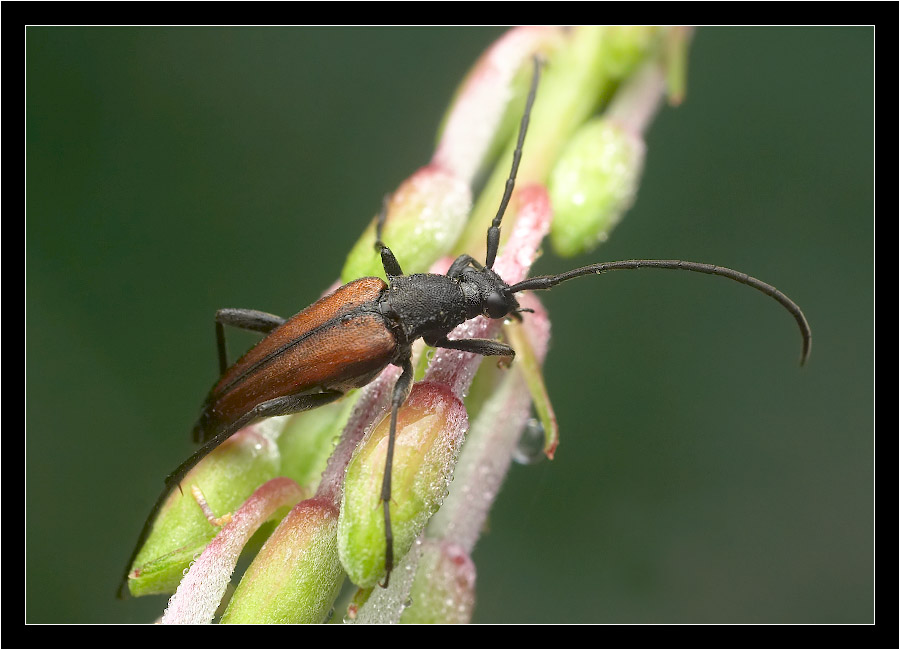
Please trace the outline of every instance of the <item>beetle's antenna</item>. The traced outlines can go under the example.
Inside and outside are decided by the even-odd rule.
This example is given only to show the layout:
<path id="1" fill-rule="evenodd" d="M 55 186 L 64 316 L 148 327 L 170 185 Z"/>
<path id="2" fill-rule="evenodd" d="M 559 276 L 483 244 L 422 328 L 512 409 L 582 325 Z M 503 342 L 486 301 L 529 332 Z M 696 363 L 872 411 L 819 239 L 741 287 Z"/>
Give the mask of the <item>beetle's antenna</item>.
<path id="1" fill-rule="evenodd" d="M 647 268 L 690 271 L 720 276 L 730 279 L 755 289 L 773 298 L 793 316 L 799 327 L 803 338 L 802 351 L 800 362 L 802 366 L 809 357 L 811 346 L 811 332 L 808 322 L 799 306 L 773 286 L 744 273 L 727 268 L 703 263 L 675 260 L 629 260 L 594 264 L 556 275 L 540 276 L 527 279 L 511 286 L 508 291 L 515 293 L 526 290 L 545 290 L 571 279 L 592 274 L 600 274 L 608 271 Z"/>
<path id="2" fill-rule="evenodd" d="M 377 252 L 381 252 L 382 249 L 386 247 L 382 239 L 383 235 L 383 230 L 386 222 L 388 206 L 391 196 L 390 194 L 385 194 L 382 201 L 382 206 L 376 218 L 375 233 L 375 243 L 374 245 Z"/>
<path id="3" fill-rule="evenodd" d="M 522 154 L 522 149 L 527 130 L 540 76 L 541 60 L 537 55 L 533 58 L 534 72 L 528 96 L 526 102 L 525 110 L 521 120 L 517 142 L 513 156 L 513 160 L 510 175 L 506 181 L 505 190 L 498 211 L 487 232 L 487 249 L 485 266 L 490 269 L 493 265 L 499 248 L 500 232 L 500 225 L 514 188 L 517 173 Z"/>

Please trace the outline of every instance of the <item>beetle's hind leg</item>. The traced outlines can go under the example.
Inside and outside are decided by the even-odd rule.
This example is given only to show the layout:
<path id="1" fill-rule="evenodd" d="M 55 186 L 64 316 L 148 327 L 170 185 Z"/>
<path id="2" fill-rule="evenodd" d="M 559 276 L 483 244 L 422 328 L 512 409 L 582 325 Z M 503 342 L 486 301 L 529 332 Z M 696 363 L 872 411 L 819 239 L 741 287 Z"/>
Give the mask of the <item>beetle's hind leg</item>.
<path id="1" fill-rule="evenodd" d="M 284 323 L 285 319 L 269 313 L 256 310 L 237 308 L 225 308 L 217 311 L 215 317 L 215 326 L 220 375 L 224 374 L 228 367 L 227 350 L 224 327 L 226 325 L 246 330 L 267 334 Z"/>
<path id="2" fill-rule="evenodd" d="M 408 356 L 402 362 L 402 371 L 393 388 L 391 403 L 391 415 L 385 469 L 383 478 L 381 498 L 383 504 L 386 548 L 385 559 L 385 579 L 381 586 L 387 588 L 389 584 L 390 575 L 393 569 L 393 539 L 390 516 L 391 482 L 392 461 L 396 435 L 397 416 L 400 407 L 406 400 L 410 393 L 413 381 L 413 370 L 410 357 Z"/>
<path id="3" fill-rule="evenodd" d="M 227 345 L 225 334 L 225 325 L 251 331 L 267 334 L 284 323 L 285 319 L 273 314 L 257 310 L 238 308 L 224 308 L 217 311 L 215 317 L 215 330 L 217 354 L 219 366 L 219 377 L 223 375 L 229 367 Z M 205 429 L 202 418 L 193 428 L 193 439 L 195 443 L 204 442 L 209 438 L 204 434 Z"/>
<path id="4" fill-rule="evenodd" d="M 317 408 L 342 397 L 344 393 L 336 390 L 332 390 L 319 393 L 294 395 L 289 395 L 268 400 L 257 405 L 247 413 L 225 428 L 203 441 L 204 445 L 199 449 L 181 466 L 166 479 L 167 485 L 172 486 L 182 478 L 191 467 L 219 444 L 241 429 L 260 419 L 296 413 Z"/>

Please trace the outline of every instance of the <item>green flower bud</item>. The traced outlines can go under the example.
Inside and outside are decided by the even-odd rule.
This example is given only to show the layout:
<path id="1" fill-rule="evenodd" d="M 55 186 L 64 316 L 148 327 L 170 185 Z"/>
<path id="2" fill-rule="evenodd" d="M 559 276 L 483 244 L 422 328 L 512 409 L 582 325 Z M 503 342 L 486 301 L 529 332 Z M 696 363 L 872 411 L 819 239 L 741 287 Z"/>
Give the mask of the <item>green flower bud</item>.
<path id="1" fill-rule="evenodd" d="M 329 501 L 321 499 L 309 499 L 296 505 L 268 539 L 244 575 L 221 619 L 221 623 L 320 623 L 325 621 L 342 583 L 344 574 L 338 559 L 336 540 L 338 511 Z"/>
<path id="2" fill-rule="evenodd" d="M 423 546 L 409 599 L 412 604 L 402 613 L 400 623 L 468 623 L 472 616 L 475 600 L 475 565 L 462 547 L 457 544 L 427 540 Z"/>
<path id="3" fill-rule="evenodd" d="M 431 264 L 449 251 L 463 229 L 471 207 L 471 193 L 466 183 L 434 166 L 425 166 L 405 181 L 390 197 L 387 207 L 387 219 L 382 238 L 403 265 L 404 273 L 427 271 Z M 374 221 L 366 230 L 349 254 L 341 276 L 344 283 L 362 277 L 385 277 L 380 257 L 375 249 L 375 226 Z"/>
<path id="4" fill-rule="evenodd" d="M 433 513 L 438 509 L 447 493 L 452 474 L 452 469 L 467 427 L 467 417 L 461 401 L 447 387 L 431 382 L 421 382 L 415 385 L 406 403 L 399 409 L 392 470 L 391 517 L 395 563 L 404 556 Z M 374 586 L 385 574 L 385 532 L 381 494 L 391 417 L 385 417 L 360 445 L 347 469 L 340 518 L 338 540 L 341 562 L 353 582 L 362 587 Z"/>
<path id="5" fill-rule="evenodd" d="M 128 584 L 131 595 L 136 596 L 160 593 L 174 593 L 192 559 L 203 550 L 218 530 L 208 520 L 191 491 L 192 484 L 198 486 L 213 512 L 219 516 L 235 510 L 261 485 L 279 473 L 279 453 L 275 444 L 253 427 L 234 435 L 198 464 L 181 482 L 181 489 L 174 489 L 162 507 L 146 542 L 136 557 L 129 575 Z"/>
<path id="6" fill-rule="evenodd" d="M 583 125 L 572 138 L 554 167 L 548 187 L 554 210 L 554 218 L 551 229 L 551 240 L 556 252 L 564 257 L 591 251 L 597 244 L 606 240 L 611 230 L 633 203 L 643 167 L 645 145 L 640 138 L 627 132 L 609 120 L 598 118 Z"/>

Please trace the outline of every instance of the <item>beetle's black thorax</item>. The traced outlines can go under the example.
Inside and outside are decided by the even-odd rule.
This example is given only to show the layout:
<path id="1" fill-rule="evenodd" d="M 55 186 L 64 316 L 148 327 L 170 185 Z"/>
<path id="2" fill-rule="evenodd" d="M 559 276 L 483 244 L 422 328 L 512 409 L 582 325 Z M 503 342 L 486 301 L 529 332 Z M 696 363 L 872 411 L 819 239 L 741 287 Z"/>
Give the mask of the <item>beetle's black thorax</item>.
<path id="1" fill-rule="evenodd" d="M 443 275 L 431 274 L 415 274 L 407 276 L 393 277 L 380 302 L 382 314 L 394 325 L 395 332 L 402 336 L 401 345 L 408 345 L 418 338 L 437 334 L 442 335 L 447 333 L 467 319 L 466 300 L 458 280 Z"/>
<path id="2" fill-rule="evenodd" d="M 489 269 L 466 266 L 453 275 L 419 274 L 390 277 L 390 285 L 379 300 L 379 308 L 392 327 L 402 347 L 423 336 L 428 343 L 441 339 L 453 329 L 465 321 L 480 315 L 492 318 L 503 318 L 517 310 L 519 306 L 506 283 L 495 273 Z"/>

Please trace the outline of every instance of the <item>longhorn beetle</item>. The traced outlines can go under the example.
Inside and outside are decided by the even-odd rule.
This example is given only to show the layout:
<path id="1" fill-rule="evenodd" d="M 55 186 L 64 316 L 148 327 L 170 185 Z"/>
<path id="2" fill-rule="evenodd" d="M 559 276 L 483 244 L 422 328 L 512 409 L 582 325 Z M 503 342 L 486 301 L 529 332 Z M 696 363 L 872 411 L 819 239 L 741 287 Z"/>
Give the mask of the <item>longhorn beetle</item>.
<path id="1" fill-rule="evenodd" d="M 144 525 L 118 593 L 122 595 L 134 559 L 149 534 L 154 519 L 169 493 L 199 461 L 239 430 L 262 418 L 291 414 L 322 406 L 369 382 L 391 363 L 403 369 L 392 390 L 389 435 L 381 496 L 385 526 L 385 579 L 382 586 L 387 586 L 393 566 L 393 544 L 390 515 L 391 474 L 398 410 L 410 393 L 413 381 L 411 346 L 420 337 L 430 346 L 458 350 L 485 356 L 515 357 L 515 352 L 508 344 L 488 339 L 451 340 L 446 336 L 461 323 L 481 315 L 492 319 L 523 318 L 515 294 L 527 290 L 546 290 L 570 279 L 609 271 L 648 268 L 690 271 L 726 277 L 772 297 L 794 317 L 803 335 L 801 365 L 808 359 L 812 333 L 801 309 L 778 289 L 745 273 L 709 264 L 676 260 L 629 260 L 593 264 L 555 275 L 538 276 L 509 285 L 492 270 L 499 246 L 501 221 L 511 197 L 540 76 L 540 62 L 535 58 L 533 77 L 519 129 L 511 169 L 497 213 L 487 231 L 487 252 L 484 264 L 465 254 L 458 256 L 445 274 L 404 274 L 400 264 L 381 238 L 387 210 L 383 207 L 377 219 L 375 248 L 379 252 L 388 283 L 373 276 L 352 281 L 288 319 L 250 309 L 221 309 L 216 313 L 215 327 L 220 377 L 207 396 L 193 432 L 201 447 L 166 478 L 165 487 Z M 224 325 L 265 333 L 265 337 L 229 368 L 225 343 Z"/>

